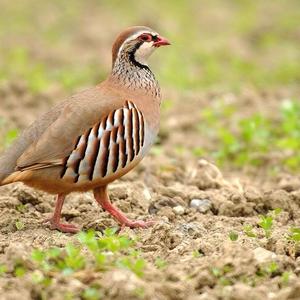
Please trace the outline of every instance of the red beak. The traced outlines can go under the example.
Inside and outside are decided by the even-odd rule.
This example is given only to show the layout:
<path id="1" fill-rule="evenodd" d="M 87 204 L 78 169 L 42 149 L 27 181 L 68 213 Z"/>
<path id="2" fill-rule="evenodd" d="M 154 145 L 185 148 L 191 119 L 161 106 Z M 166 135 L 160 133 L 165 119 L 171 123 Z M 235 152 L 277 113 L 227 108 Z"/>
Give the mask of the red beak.
<path id="1" fill-rule="evenodd" d="M 166 38 L 159 36 L 158 36 L 156 41 L 154 42 L 153 46 L 158 47 L 162 46 L 171 45 L 171 44 Z"/>

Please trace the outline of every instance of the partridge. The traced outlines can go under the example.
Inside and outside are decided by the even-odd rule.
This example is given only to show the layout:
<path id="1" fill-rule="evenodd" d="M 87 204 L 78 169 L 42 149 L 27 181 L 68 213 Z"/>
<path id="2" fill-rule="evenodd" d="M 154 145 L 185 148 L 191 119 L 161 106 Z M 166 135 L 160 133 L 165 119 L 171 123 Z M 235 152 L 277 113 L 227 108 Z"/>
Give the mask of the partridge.
<path id="1" fill-rule="evenodd" d="M 151 28 L 136 25 L 121 32 L 112 46 L 112 70 L 107 79 L 95 87 L 81 92 L 60 103 L 29 126 L 14 143 L 0 158 L 0 186 L 19 181 L 29 186 L 57 195 L 57 199 L 53 216 L 49 220 L 51 228 L 66 232 L 74 233 L 79 230 L 73 225 L 61 223 L 61 211 L 66 195 L 72 192 L 85 192 L 93 189 L 95 200 L 123 226 L 146 228 L 154 223 L 150 221 L 133 221 L 129 219 L 110 202 L 106 186 L 111 182 L 127 173 L 139 163 L 146 154 L 158 133 L 161 95 L 159 85 L 147 63 L 148 58 L 157 47 L 171 44 Z"/>

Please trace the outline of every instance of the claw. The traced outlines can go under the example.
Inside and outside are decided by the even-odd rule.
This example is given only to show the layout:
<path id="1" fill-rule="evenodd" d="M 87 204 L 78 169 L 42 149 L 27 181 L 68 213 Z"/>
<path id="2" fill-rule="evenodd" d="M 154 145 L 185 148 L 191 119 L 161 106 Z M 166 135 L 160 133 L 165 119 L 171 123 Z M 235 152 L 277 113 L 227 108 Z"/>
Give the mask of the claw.
<path id="1" fill-rule="evenodd" d="M 49 220 L 50 224 L 50 229 L 54 230 L 58 230 L 65 233 L 75 233 L 79 232 L 79 230 L 75 225 L 66 223 L 58 223 L 56 222 L 52 219 Z"/>

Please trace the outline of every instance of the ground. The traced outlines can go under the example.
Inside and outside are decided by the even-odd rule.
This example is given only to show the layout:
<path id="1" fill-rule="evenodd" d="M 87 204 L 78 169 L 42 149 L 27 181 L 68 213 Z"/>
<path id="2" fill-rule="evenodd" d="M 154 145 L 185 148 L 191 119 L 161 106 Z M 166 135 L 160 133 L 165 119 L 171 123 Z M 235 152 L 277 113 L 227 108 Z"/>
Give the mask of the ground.
<path id="1" fill-rule="evenodd" d="M 24 128 L 38 116 L 65 97 L 104 78 L 109 69 L 111 42 L 119 29 L 135 22 L 151 25 L 173 40 L 173 47 L 162 49 L 153 55 L 152 62 L 162 86 L 163 98 L 160 135 L 150 153 L 137 168 L 121 179 L 111 184 L 109 189 L 112 201 L 132 219 L 154 219 L 157 223 L 149 229 L 125 229 L 120 232 L 115 221 L 96 204 L 91 193 L 69 195 L 63 210 L 63 218 L 90 234 L 72 235 L 50 230 L 44 220 L 51 215 L 54 205 L 54 197 L 18 183 L 0 188 L 0 299 L 175 299 L 200 300 L 221 299 L 252 300 L 267 299 L 300 299 L 300 178 L 298 174 L 300 162 L 299 51 L 298 3 L 290 0 L 283 6 L 277 0 L 272 7 L 259 2 L 241 1 L 234 5 L 229 2 L 212 1 L 200 9 L 194 1 L 187 5 L 178 0 L 178 9 L 168 2 L 161 12 L 155 5 L 139 6 L 137 0 L 130 3 L 138 9 L 133 16 L 127 6 L 92 1 L 85 6 L 76 0 L 71 8 L 66 1 L 44 4 L 31 0 L 31 11 L 19 2 L 14 7 L 4 0 L 1 21 L 6 27 L 0 33 L 4 42 L 0 49 L 3 56 L 0 91 L 3 148 Z M 166 19 L 153 20 L 153 11 L 161 17 L 167 10 Z M 183 29 L 186 24 L 195 28 L 187 32 Z M 183 58 L 181 51 L 185 51 L 187 45 L 191 45 Z M 117 232 L 109 232 L 105 228 L 116 228 Z M 204 39 L 199 47 L 196 37 Z M 11 22 L 11 14 L 17 18 L 17 22 Z M 264 18 L 266 12 L 270 13 L 270 19 Z"/>

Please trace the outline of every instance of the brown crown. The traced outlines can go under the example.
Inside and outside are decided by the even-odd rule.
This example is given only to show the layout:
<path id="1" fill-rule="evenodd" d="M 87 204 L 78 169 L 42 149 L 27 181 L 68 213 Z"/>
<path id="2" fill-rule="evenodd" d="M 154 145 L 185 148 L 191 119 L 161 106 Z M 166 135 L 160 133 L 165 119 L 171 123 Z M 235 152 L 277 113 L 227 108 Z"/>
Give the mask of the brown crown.
<path id="1" fill-rule="evenodd" d="M 142 26 L 133 26 L 126 29 L 119 34 L 114 43 L 112 49 L 112 65 L 114 65 L 116 59 L 118 54 L 119 49 L 126 39 L 132 35 L 133 35 L 139 31 L 153 32 L 153 30 L 148 27 Z"/>

